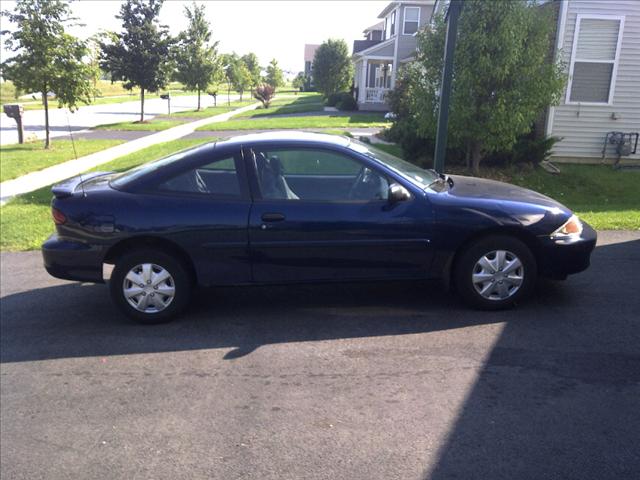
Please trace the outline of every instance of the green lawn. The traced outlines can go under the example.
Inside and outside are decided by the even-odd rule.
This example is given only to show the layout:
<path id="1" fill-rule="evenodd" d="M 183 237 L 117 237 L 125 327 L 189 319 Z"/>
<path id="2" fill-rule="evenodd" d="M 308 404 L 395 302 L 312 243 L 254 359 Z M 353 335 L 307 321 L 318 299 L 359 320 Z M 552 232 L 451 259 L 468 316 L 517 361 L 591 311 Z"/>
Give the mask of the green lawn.
<path id="1" fill-rule="evenodd" d="M 75 158 L 71 140 L 60 140 L 53 138 L 50 149 L 44 149 L 42 141 L 27 143 L 21 145 L 16 144 L 0 146 L 0 182 L 15 178 L 30 172 L 39 170 Z M 74 141 L 78 158 L 122 143 L 124 140 L 89 140 L 79 139 Z"/>
<path id="2" fill-rule="evenodd" d="M 0 250 L 28 250 L 40 248 L 41 244 L 54 230 L 54 225 L 50 214 L 51 187 L 49 186 L 33 192 L 19 196 L 0 208 Z M 99 166 L 93 170 L 108 171 L 122 171 L 148 161 L 158 159 L 180 150 L 213 140 L 214 139 L 197 139 L 187 140 L 181 139 L 175 141 L 158 144 Z"/>
<path id="3" fill-rule="evenodd" d="M 226 122 L 213 123 L 199 128 L 198 130 L 216 131 L 235 130 L 288 129 L 315 128 L 352 128 L 383 127 L 388 126 L 388 122 L 384 118 L 382 114 L 344 113 L 332 115 L 271 118 L 263 118 L 233 119 Z"/>
<path id="4" fill-rule="evenodd" d="M 146 121 L 142 123 L 138 122 L 123 122 L 112 124 L 105 124 L 94 127 L 93 130 L 126 131 L 160 131 L 169 129 L 184 123 L 184 120 L 164 120 L 160 119 L 158 120 L 154 119 Z"/>
<path id="5" fill-rule="evenodd" d="M 224 98 L 218 97 L 217 106 L 213 107 L 213 106 L 203 109 L 199 111 L 195 110 L 191 110 L 173 113 L 169 116 L 162 115 L 161 119 L 174 118 L 178 119 L 183 118 L 195 118 L 193 119 L 203 118 L 229 112 L 238 108 L 253 104 L 257 102 L 257 100 L 251 99 L 243 99 L 243 101 L 232 101 L 229 106 Z"/>
<path id="6" fill-rule="evenodd" d="M 482 176 L 522 186 L 550 196 L 575 211 L 578 215 L 598 230 L 617 229 L 640 229 L 640 171 L 615 170 L 609 166 L 599 165 L 575 165 L 559 164 L 562 173 L 555 175 L 551 174 L 539 167 L 481 168 Z M 398 156 L 402 156 L 401 149 L 396 145 L 378 145 L 376 147 Z M 453 166 L 447 169 L 448 173 L 467 174 L 462 167 Z"/>
<path id="7" fill-rule="evenodd" d="M 276 98 L 267 109 L 260 107 L 258 109 L 241 113 L 233 118 L 257 118 L 274 115 L 281 115 L 321 111 L 325 108 L 322 100 L 322 96 L 318 94 L 292 97 Z"/>

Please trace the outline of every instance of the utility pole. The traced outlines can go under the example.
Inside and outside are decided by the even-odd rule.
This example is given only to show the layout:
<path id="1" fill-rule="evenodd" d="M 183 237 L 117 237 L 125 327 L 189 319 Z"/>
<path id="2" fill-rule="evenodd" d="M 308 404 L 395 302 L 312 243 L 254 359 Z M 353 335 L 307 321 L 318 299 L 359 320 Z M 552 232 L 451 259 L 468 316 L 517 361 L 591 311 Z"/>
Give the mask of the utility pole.
<path id="1" fill-rule="evenodd" d="M 454 58 L 459 16 L 463 6 L 463 0 L 451 0 L 446 16 L 447 26 L 443 67 L 439 105 L 436 141 L 434 157 L 434 169 L 439 173 L 444 173 L 444 166 L 446 153 L 448 122 Z"/>

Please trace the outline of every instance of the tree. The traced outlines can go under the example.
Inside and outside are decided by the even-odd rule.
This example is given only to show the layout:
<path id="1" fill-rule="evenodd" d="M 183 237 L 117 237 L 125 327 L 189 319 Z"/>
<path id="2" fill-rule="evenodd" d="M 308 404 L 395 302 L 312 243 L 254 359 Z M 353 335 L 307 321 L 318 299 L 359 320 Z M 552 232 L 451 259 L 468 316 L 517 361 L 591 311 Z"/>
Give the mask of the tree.
<path id="1" fill-rule="evenodd" d="M 313 79 L 318 91 L 320 91 L 326 97 L 332 94 L 347 90 L 351 84 L 353 73 L 353 68 L 347 45 L 344 40 L 338 40 L 330 39 L 321 44 L 315 52 L 313 63 Z"/>
<path id="2" fill-rule="evenodd" d="M 262 81 L 261 74 L 261 68 L 257 57 L 255 53 L 249 53 L 242 56 L 241 60 L 246 66 L 250 73 L 251 77 L 251 87 L 256 87 L 260 85 Z"/>
<path id="3" fill-rule="evenodd" d="M 136 87 L 140 88 L 141 109 L 140 122 L 144 121 L 144 100 L 145 92 L 156 92 L 167 85 L 172 71 L 170 52 L 173 42 L 166 26 L 161 26 L 158 19 L 163 0 L 127 0 L 121 5 L 120 14 L 115 17 L 123 21 L 123 31 L 119 33 L 110 33 L 105 41 L 101 42 L 102 51 L 100 64 L 101 68 L 110 72 L 112 81 L 122 80 L 125 88 L 130 90 Z"/>
<path id="4" fill-rule="evenodd" d="M 221 55 L 221 63 L 223 67 L 223 76 L 224 80 L 227 85 L 228 105 L 230 105 L 230 92 L 236 81 L 237 70 L 237 66 L 239 62 L 239 58 L 237 54 L 232 53 L 230 54 L 225 54 Z"/>
<path id="5" fill-rule="evenodd" d="M 85 43 L 66 33 L 65 28 L 72 20 L 68 3 L 61 0 L 18 0 L 12 13 L 4 10 L 1 15 L 8 17 L 9 21 L 17 25 L 17 31 L 7 32 L 9 36 L 5 42 L 7 49 L 18 53 L 2 64 L 2 77 L 13 82 L 17 90 L 41 93 L 44 107 L 46 139 L 45 148 L 50 148 L 49 106 L 48 97 L 49 92 L 54 93 L 60 107 L 67 106 L 72 110 L 76 108 L 79 102 L 90 103 L 93 90 L 91 81 L 92 69 L 82 59 L 89 53 Z"/>
<path id="6" fill-rule="evenodd" d="M 184 84 L 188 90 L 196 90 L 198 99 L 197 104 L 197 110 L 201 110 L 201 92 L 206 91 L 216 78 L 216 74 L 221 68 L 217 53 L 218 41 L 211 43 L 211 34 L 210 24 L 205 17 L 205 5 L 198 6 L 194 2 L 190 7 L 185 5 L 184 12 L 189 22 L 187 29 L 179 34 L 174 56 L 176 61 L 177 70 L 173 78 Z"/>
<path id="7" fill-rule="evenodd" d="M 253 83 L 251 73 L 243 61 L 238 61 L 233 67 L 234 71 L 233 76 L 233 86 L 236 91 L 240 94 L 240 100 L 242 102 L 243 94 L 246 90 L 250 90 Z"/>
<path id="8" fill-rule="evenodd" d="M 272 85 L 264 84 L 266 85 L 261 85 L 256 88 L 254 92 L 254 97 L 262 103 L 264 109 L 269 108 L 271 102 L 275 94 L 275 89 Z"/>
<path id="9" fill-rule="evenodd" d="M 481 159 L 487 154 L 511 149 L 519 137 L 529 132 L 534 121 L 546 107 L 559 101 L 565 80 L 562 65 L 549 60 L 553 24 L 546 11 L 525 0 L 516 0 L 508 2 L 487 2 L 480 0 L 467 0 L 460 18 L 459 35 L 456 47 L 449 120 L 448 141 L 449 145 L 466 151 L 474 174 L 478 176 Z M 394 100 L 400 106 L 396 121 L 399 126 L 414 128 L 418 136 L 426 141 L 435 138 L 438 103 L 446 25 L 443 17 L 435 18 L 434 26 L 419 34 L 417 60 L 404 73 L 404 98 Z"/>
<path id="10" fill-rule="evenodd" d="M 276 60 L 273 58 L 266 70 L 267 74 L 266 77 L 266 83 L 274 88 L 274 90 L 279 87 L 284 85 L 284 78 L 282 70 L 280 69 Z"/>
<path id="11" fill-rule="evenodd" d="M 299 72 L 292 82 L 292 86 L 297 90 L 302 90 L 304 87 L 307 81 L 307 79 L 304 73 L 305 72 Z"/>

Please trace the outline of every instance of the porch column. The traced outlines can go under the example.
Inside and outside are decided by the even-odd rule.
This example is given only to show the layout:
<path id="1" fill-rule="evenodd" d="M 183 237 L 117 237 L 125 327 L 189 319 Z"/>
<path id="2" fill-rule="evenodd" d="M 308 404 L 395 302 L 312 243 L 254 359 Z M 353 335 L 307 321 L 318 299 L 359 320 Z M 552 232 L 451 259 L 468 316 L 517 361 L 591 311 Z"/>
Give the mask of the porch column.
<path id="1" fill-rule="evenodd" d="M 361 80 L 360 82 L 358 96 L 358 103 L 365 103 L 366 95 L 366 91 L 368 80 L 367 76 L 368 70 L 368 59 L 364 57 L 363 62 Z"/>

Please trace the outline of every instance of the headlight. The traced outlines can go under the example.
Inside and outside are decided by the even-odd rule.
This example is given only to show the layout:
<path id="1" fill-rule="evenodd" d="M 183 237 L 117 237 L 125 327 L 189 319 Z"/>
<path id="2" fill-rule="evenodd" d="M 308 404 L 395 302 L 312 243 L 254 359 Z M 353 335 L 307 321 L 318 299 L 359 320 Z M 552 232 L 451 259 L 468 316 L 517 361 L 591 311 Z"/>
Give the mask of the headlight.
<path id="1" fill-rule="evenodd" d="M 567 222 L 566 222 L 559 228 L 551 234 L 551 238 L 568 238 L 575 237 L 579 236 L 582 232 L 583 228 L 582 223 L 576 215 L 572 215 Z"/>

